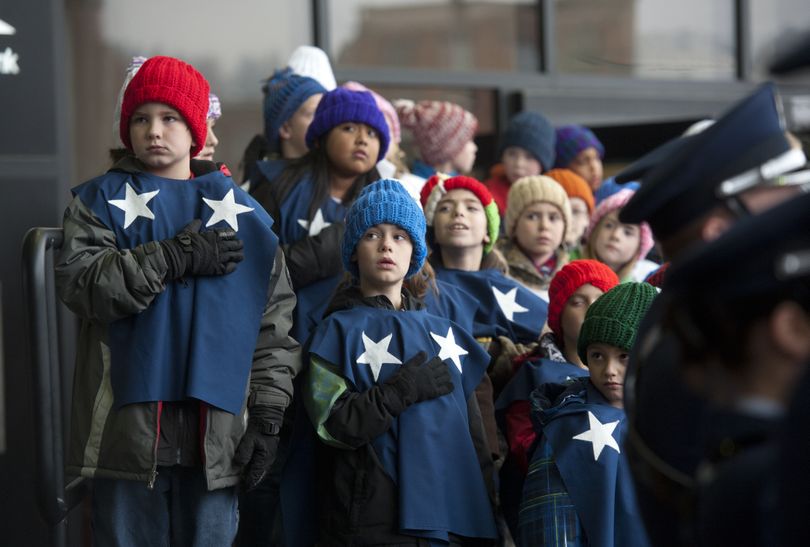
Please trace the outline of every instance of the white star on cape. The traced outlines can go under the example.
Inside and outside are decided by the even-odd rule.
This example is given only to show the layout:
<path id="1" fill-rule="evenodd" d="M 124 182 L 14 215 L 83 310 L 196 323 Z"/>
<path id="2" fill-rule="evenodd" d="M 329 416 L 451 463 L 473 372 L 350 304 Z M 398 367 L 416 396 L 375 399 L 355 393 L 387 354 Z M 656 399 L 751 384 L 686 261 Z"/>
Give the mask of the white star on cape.
<path id="1" fill-rule="evenodd" d="M 442 336 L 432 332 L 430 333 L 432 338 L 439 344 L 440 348 L 439 357 L 443 360 L 450 358 L 460 372 L 463 371 L 459 357 L 468 354 L 468 351 L 455 343 L 455 337 L 451 326 L 448 330 L 447 336 Z"/>
<path id="2" fill-rule="evenodd" d="M 597 461 L 602 451 L 605 446 L 615 449 L 617 453 L 620 453 L 620 449 L 612 434 L 619 422 L 618 420 L 613 422 L 602 424 L 592 412 L 588 411 L 589 429 L 573 437 L 574 440 L 580 440 L 592 443 L 594 457 L 594 461 Z"/>
<path id="3" fill-rule="evenodd" d="M 124 199 L 108 200 L 108 203 L 124 211 L 125 214 L 123 228 L 126 229 L 140 216 L 150 219 L 155 219 L 153 212 L 147 207 L 147 203 L 159 193 L 159 190 L 138 194 L 127 181 Z"/>
<path id="4" fill-rule="evenodd" d="M 377 342 L 375 342 L 368 337 L 363 330 L 361 334 L 364 347 L 364 352 L 355 360 L 359 364 L 368 364 L 374 379 L 376 383 L 383 364 L 403 364 L 400 360 L 387 351 L 392 337 L 392 333 Z"/>
<path id="5" fill-rule="evenodd" d="M 311 222 L 304 219 L 299 219 L 298 222 L 304 229 L 308 231 L 308 236 L 313 236 L 317 235 L 325 228 L 332 224 L 324 221 L 322 210 L 319 208 L 315 214 L 313 219 Z"/>
<path id="6" fill-rule="evenodd" d="M 509 321 L 514 321 L 513 317 L 515 313 L 520 313 L 528 311 L 528 309 L 516 303 L 517 287 L 514 287 L 506 293 L 502 293 L 499 289 L 493 286 L 492 289 L 498 305 L 503 313 Z"/>
<path id="7" fill-rule="evenodd" d="M 205 198 L 203 200 L 214 212 L 208 221 L 205 226 L 209 227 L 219 222 L 224 220 L 233 230 L 238 231 L 238 222 L 237 215 L 255 210 L 255 209 L 235 202 L 233 189 L 230 189 L 222 200 L 216 200 Z"/>

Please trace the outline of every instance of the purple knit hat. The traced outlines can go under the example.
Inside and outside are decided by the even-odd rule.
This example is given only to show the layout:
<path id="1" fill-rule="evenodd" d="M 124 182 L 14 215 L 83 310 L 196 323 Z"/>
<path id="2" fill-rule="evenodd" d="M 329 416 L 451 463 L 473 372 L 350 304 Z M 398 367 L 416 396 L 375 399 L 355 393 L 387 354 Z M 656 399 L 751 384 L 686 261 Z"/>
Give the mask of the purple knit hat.
<path id="1" fill-rule="evenodd" d="M 353 91 L 367 91 L 372 94 L 378 107 L 383 114 L 387 121 L 392 134 L 390 135 L 393 142 L 399 144 L 401 141 L 401 128 L 398 116 L 396 110 L 392 104 L 380 94 L 358 82 L 353 81 L 349 81 L 340 86 L 346 89 Z"/>
<path id="2" fill-rule="evenodd" d="M 592 147 L 598 151 L 600 158 L 604 157 L 605 150 L 603 145 L 589 128 L 579 125 L 568 125 L 557 128 L 556 133 L 556 167 L 568 168 L 575 157 L 583 150 Z"/>
<path id="3" fill-rule="evenodd" d="M 369 91 L 353 91 L 340 87 L 324 94 L 317 108 L 312 121 L 308 128 L 306 135 L 306 144 L 309 149 L 313 149 L 316 141 L 325 135 L 335 127 L 341 124 L 350 122 L 366 124 L 376 130 L 379 137 L 380 145 L 377 161 L 382 160 L 387 153 L 390 137 L 387 123 L 374 98 Z"/>

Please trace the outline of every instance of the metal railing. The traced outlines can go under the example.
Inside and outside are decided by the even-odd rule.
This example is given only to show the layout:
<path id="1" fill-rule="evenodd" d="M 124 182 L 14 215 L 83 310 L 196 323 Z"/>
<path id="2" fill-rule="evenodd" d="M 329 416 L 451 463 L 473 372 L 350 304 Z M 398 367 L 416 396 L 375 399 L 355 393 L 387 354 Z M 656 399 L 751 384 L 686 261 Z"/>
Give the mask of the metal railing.
<path id="1" fill-rule="evenodd" d="M 63 234 L 61 228 L 32 228 L 26 233 L 23 243 L 22 262 L 26 323 L 33 378 L 37 476 L 36 497 L 40 512 L 44 520 L 55 527 L 54 544 L 63 545 L 66 539 L 64 528 L 57 526 L 63 522 L 72 508 L 80 503 L 87 490 L 86 480 L 77 478 L 65 484 L 64 463 L 65 431 L 63 397 L 63 370 L 59 355 L 59 325 L 58 316 L 59 302 L 56 294 L 53 271 L 53 255 L 62 246 Z"/>

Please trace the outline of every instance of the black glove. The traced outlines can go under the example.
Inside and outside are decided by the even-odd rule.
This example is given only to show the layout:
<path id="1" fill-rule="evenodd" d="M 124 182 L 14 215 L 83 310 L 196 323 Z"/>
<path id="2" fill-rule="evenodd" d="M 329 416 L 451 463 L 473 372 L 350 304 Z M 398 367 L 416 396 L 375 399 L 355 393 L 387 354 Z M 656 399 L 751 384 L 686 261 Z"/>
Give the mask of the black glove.
<path id="1" fill-rule="evenodd" d="M 279 434 L 283 418 L 284 410 L 276 407 L 257 406 L 250 409 L 250 415 L 246 431 L 237 448 L 234 459 L 235 464 L 244 468 L 243 480 L 248 491 L 252 490 L 258 486 L 268 473 L 276 457 L 279 441 Z"/>
<path id="2" fill-rule="evenodd" d="M 420 352 L 405 362 L 394 375 L 383 384 L 391 387 L 399 396 L 404 408 L 412 404 L 442 396 L 452 392 L 454 388 L 451 374 L 446 364 L 437 356 L 426 362 L 426 352 Z"/>
<path id="3" fill-rule="evenodd" d="M 178 279 L 187 274 L 197 276 L 223 275 L 233 272 L 236 268 L 238 262 L 242 261 L 244 257 L 242 241 L 236 237 L 236 232 L 228 228 L 219 228 L 200 232 L 201 220 L 195 219 L 173 238 L 159 242 L 163 251 L 168 267 L 165 279 L 170 280 Z"/>

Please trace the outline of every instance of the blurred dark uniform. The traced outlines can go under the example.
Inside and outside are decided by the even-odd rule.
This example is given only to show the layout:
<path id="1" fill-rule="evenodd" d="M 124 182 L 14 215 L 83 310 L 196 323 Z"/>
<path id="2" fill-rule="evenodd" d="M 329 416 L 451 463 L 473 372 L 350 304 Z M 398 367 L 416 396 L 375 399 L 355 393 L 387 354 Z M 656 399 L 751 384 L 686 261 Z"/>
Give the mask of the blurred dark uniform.
<path id="1" fill-rule="evenodd" d="M 625 395 L 627 411 L 631 421 L 630 441 L 627 449 L 637 486 L 639 501 L 652 543 L 656 545 L 694 545 L 696 533 L 695 477 L 713 439 L 718 437 L 718 428 L 710 427 L 709 410 L 705 401 L 686 387 L 681 370 L 680 341 L 663 327 L 668 298 L 666 287 L 642 322 L 631 358 Z M 748 190 L 771 183 L 759 171 L 762 165 L 776 158 L 786 160 L 779 169 L 790 170 L 804 163 L 804 156 L 792 154 L 785 132 L 780 100 L 773 86 L 766 84 L 734 106 L 714 124 L 698 134 L 670 141 L 629 168 L 630 173 L 641 178 L 642 186 L 620 214 L 620 221 L 630 223 L 649 222 L 658 240 L 686 237 L 685 231 L 718 206 L 726 208 L 735 218 L 745 218 L 749 212 L 739 195 Z M 669 257 L 675 267 L 691 249 L 705 245 L 698 236 L 680 245 L 678 254 Z M 621 172 L 616 180 L 629 180 Z"/>
<path id="2" fill-rule="evenodd" d="M 754 322 L 771 316 L 776 304 L 785 301 L 798 302 L 810 322 L 810 194 L 786 202 L 760 215 L 742 220 L 717 240 L 688 254 L 671 271 L 664 290 L 668 292 L 663 328 L 676 336 L 685 358 L 682 368 L 692 367 L 705 374 L 693 383 L 698 390 L 703 389 L 708 396 L 725 392 L 728 385 L 719 380 L 707 364 L 715 360 L 729 373 L 725 378 L 746 378 L 754 366 L 767 373 L 766 385 L 749 389 L 720 404 L 714 401 L 703 403 L 703 423 L 692 428 L 703 432 L 702 456 L 696 469 L 692 486 L 694 545 L 778 545 L 778 484 L 775 478 L 779 469 L 778 442 L 786 414 L 787 402 L 774 395 L 767 397 L 758 394 L 765 387 L 785 382 L 770 373 L 773 366 L 769 357 L 752 363 L 744 352 L 745 343 L 740 338 Z M 765 389 L 769 393 L 789 393 L 788 389 Z M 810 355 L 805 355 L 795 365 L 798 369 Z M 751 336 L 771 336 L 760 331 Z"/>

